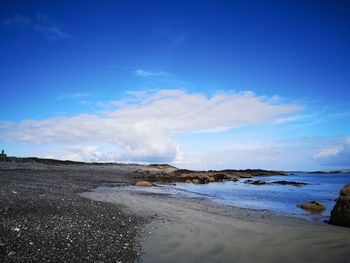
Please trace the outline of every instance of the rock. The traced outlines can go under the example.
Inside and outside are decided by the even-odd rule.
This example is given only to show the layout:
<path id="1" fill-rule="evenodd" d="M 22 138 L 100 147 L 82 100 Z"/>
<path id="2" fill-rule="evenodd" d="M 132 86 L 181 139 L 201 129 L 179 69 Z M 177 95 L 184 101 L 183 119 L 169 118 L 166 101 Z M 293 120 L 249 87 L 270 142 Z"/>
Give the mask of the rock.
<path id="1" fill-rule="evenodd" d="M 259 185 L 263 185 L 268 184 L 264 181 L 258 180 L 253 181 L 255 180 L 248 180 L 244 182 L 247 184 Z"/>
<path id="2" fill-rule="evenodd" d="M 331 217 L 329 223 L 334 225 L 345 226 L 350 227 L 350 184 L 347 184 L 341 189 L 339 198 L 338 198 L 336 203 L 331 212 Z"/>
<path id="3" fill-rule="evenodd" d="M 310 201 L 312 202 L 307 202 L 303 204 L 296 206 L 302 209 L 307 210 L 313 213 L 317 213 L 321 212 L 325 210 L 325 206 L 319 202 L 315 201 Z"/>
<path id="4" fill-rule="evenodd" d="M 8 254 L 8 256 L 12 256 L 16 255 L 16 252 L 14 251 L 10 251 Z"/>
<path id="5" fill-rule="evenodd" d="M 187 183 L 192 183 L 192 181 L 188 179 L 184 182 Z"/>
<path id="6" fill-rule="evenodd" d="M 197 179 L 193 179 L 192 182 L 194 184 L 200 184 L 200 181 Z"/>
<path id="7" fill-rule="evenodd" d="M 153 185 L 149 182 L 147 181 L 146 181 L 140 181 L 136 183 L 135 186 L 142 187 L 149 187 Z"/>
<path id="8" fill-rule="evenodd" d="M 238 173 L 236 173 L 238 177 L 239 175 L 239 178 L 252 178 L 253 176 L 251 174 L 242 172 L 237 172 Z"/>
<path id="9" fill-rule="evenodd" d="M 261 185 L 268 185 L 275 184 L 286 185 L 290 185 L 294 186 L 301 187 L 306 185 L 307 184 L 302 182 L 286 181 L 275 181 L 271 183 L 266 182 L 261 180 L 246 180 L 245 182 L 246 184 Z"/>
<path id="10" fill-rule="evenodd" d="M 297 187 L 301 187 L 306 185 L 307 184 L 302 182 L 286 181 L 276 181 L 274 182 L 273 183 L 273 184 L 288 185 L 296 186 Z"/>
<path id="11" fill-rule="evenodd" d="M 221 181 L 230 179 L 230 176 L 228 174 L 222 173 L 214 173 L 210 176 L 216 180 L 214 181 Z"/>
<path id="12" fill-rule="evenodd" d="M 350 196 L 350 184 L 345 185 L 341 190 L 340 193 L 341 196 Z"/>
<path id="13" fill-rule="evenodd" d="M 204 171 L 194 172 L 196 171 L 183 170 L 185 171 L 178 170 L 174 175 L 173 179 L 172 180 L 189 183 L 191 181 L 192 183 L 201 184 L 205 184 L 213 182 L 220 182 L 229 180 L 230 181 L 237 181 L 239 177 L 238 175 L 225 172 L 221 172 L 209 171 L 208 172 Z"/>

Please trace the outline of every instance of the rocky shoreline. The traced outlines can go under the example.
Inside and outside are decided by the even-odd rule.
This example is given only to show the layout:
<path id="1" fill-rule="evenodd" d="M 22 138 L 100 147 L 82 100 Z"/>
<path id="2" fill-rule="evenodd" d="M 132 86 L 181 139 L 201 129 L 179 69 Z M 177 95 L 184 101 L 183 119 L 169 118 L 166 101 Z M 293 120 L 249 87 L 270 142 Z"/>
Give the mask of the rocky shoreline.
<path id="1" fill-rule="evenodd" d="M 83 198 L 78 194 L 89 191 L 104 184 L 134 184 L 142 179 L 146 179 L 152 182 L 183 182 L 191 180 L 191 183 L 207 183 L 215 181 L 234 180 L 241 178 L 250 178 L 256 175 L 272 175 L 276 173 L 262 170 L 252 170 L 238 171 L 234 170 L 216 171 L 194 171 L 178 169 L 169 165 L 157 165 L 117 164 L 112 163 L 104 164 L 95 163 L 91 164 L 46 159 L 6 157 L 0 164 L 0 211 L 1 215 L 0 232 L 0 262 L 77 262 L 82 260 L 86 262 L 133 262 L 138 258 L 139 250 L 136 239 L 143 224 L 149 220 L 147 217 L 139 217 L 125 210 L 123 206 L 93 201 Z"/>
<path id="2" fill-rule="evenodd" d="M 0 212 L 1 216 L 0 229 L 0 262 L 132 262 L 137 261 L 140 255 L 139 237 L 145 225 L 152 221 L 151 217 L 138 214 L 128 208 L 128 204 L 119 201 L 111 203 L 83 198 L 81 194 L 92 191 L 100 186 L 133 185 L 149 186 L 155 183 L 170 183 L 183 182 L 201 184 L 230 180 L 234 181 L 244 178 L 252 178 L 259 176 L 284 175 L 282 171 L 248 170 L 194 171 L 181 169 L 168 165 L 161 165 L 117 164 L 113 163 L 103 164 L 95 163 L 89 164 L 45 159 L 8 157 L 5 161 L 0 161 Z M 302 182 L 279 181 L 275 184 L 302 186 Z"/>
<path id="3" fill-rule="evenodd" d="M 183 169 L 178 169 L 174 167 L 165 165 L 160 167 L 158 172 L 151 172 L 146 170 L 137 173 L 133 175 L 135 179 L 138 179 L 144 181 L 170 183 L 183 182 L 188 183 L 201 184 L 205 184 L 213 182 L 236 181 L 242 178 L 252 178 L 256 176 L 266 176 L 281 175 L 285 175 L 285 173 L 281 171 L 269 171 L 257 169 L 255 170 L 248 169 L 246 170 L 222 170 L 216 171 L 212 170 L 206 171 L 195 171 Z"/>
<path id="4" fill-rule="evenodd" d="M 33 165 L 31 169 L 16 169 L 14 164 L 11 169 L 5 167 L 0 164 L 0 212 L 1 216 L 0 229 L 0 262 L 132 262 L 137 259 L 139 251 L 136 239 L 139 230 L 147 219 L 128 213 L 119 205 L 104 203 L 88 200 L 79 196 L 78 193 L 85 192 L 107 182 L 116 183 L 128 181 L 123 175 L 116 176 L 112 170 L 72 166 L 52 167 L 45 167 Z"/>

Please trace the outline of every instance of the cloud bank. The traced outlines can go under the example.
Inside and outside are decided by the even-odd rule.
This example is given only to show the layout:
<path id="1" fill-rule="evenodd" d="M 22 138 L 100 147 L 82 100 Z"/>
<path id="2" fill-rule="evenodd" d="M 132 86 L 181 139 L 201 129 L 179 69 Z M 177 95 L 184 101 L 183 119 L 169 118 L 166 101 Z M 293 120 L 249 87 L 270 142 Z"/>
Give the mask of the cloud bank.
<path id="1" fill-rule="evenodd" d="M 258 124 L 275 122 L 301 110 L 301 106 L 293 104 L 282 104 L 273 98 L 258 96 L 251 92 L 222 92 L 209 97 L 199 93 L 189 93 L 183 90 L 173 89 L 134 93 L 130 93 L 130 97 L 115 103 L 120 106 L 99 114 L 84 114 L 68 117 L 51 118 L 40 120 L 26 120 L 18 122 L 8 122 L 0 125 L 0 134 L 2 139 L 9 142 L 23 142 L 40 144 L 51 143 L 69 145 L 76 157 L 81 157 L 82 160 L 107 161 L 111 160 L 115 161 L 172 162 L 181 156 L 181 150 L 178 145 L 173 139 L 174 135 L 185 133 L 198 133 L 219 132 L 238 127 Z M 99 153 L 96 148 L 83 149 L 78 146 L 84 144 L 94 145 L 105 144 L 115 146 L 116 150 L 109 153 Z"/>
<path id="2" fill-rule="evenodd" d="M 316 150 L 314 154 L 314 159 L 315 159 L 325 165 L 336 166 L 350 166 L 350 137 L 346 137 L 348 138 L 345 138 L 339 143 L 327 146 L 321 148 Z"/>
<path id="3" fill-rule="evenodd" d="M 175 160 L 174 165 L 194 169 L 216 169 L 235 168 L 239 169 L 254 168 L 282 170 L 313 170 L 336 169 L 345 169 L 350 167 L 350 137 L 301 137 L 281 139 L 278 140 L 273 138 L 275 136 L 257 136 L 254 131 L 249 131 L 247 136 L 243 136 L 233 135 L 229 138 L 216 138 L 214 142 L 208 141 L 205 148 L 200 146 L 195 147 L 186 145 L 179 146 L 186 146 L 185 155 Z"/>

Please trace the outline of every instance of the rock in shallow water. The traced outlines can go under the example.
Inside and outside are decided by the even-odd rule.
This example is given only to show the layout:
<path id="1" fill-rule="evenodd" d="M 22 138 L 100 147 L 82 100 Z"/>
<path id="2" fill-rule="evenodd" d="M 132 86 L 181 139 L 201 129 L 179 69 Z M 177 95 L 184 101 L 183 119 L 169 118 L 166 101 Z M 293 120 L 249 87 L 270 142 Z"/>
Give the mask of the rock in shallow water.
<path id="1" fill-rule="evenodd" d="M 307 202 L 303 204 L 299 205 L 296 206 L 305 210 L 307 210 L 313 213 L 316 213 L 321 212 L 325 210 L 325 206 L 319 202 L 315 201 L 310 201 L 312 202 Z"/>
<path id="2" fill-rule="evenodd" d="M 344 226 L 350 227 L 350 184 L 347 184 L 341 189 L 339 198 L 338 198 L 336 203 L 334 207 L 331 212 L 330 224 Z"/>
<path id="3" fill-rule="evenodd" d="M 273 182 L 273 184 L 288 185 L 290 185 L 298 187 L 302 187 L 308 184 L 301 182 L 287 181 L 281 180 L 283 181 L 277 181 Z"/>
<path id="4" fill-rule="evenodd" d="M 249 180 L 245 181 L 246 184 L 261 185 L 266 185 L 267 183 L 267 182 L 260 180 Z"/>
<path id="5" fill-rule="evenodd" d="M 149 182 L 147 181 L 146 181 L 140 181 L 136 183 L 135 186 L 142 187 L 149 187 L 153 185 Z"/>

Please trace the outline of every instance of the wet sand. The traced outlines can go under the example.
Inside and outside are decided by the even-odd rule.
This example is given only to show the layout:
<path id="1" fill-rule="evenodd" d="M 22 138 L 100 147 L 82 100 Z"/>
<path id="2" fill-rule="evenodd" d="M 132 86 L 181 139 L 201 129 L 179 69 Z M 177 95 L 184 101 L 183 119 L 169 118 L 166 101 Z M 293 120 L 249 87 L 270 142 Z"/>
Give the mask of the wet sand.
<path id="1" fill-rule="evenodd" d="M 319 223 L 310 222 L 302 219 L 280 216 L 264 211 L 256 211 L 228 206 L 215 204 L 203 199 L 176 197 L 164 194 L 155 194 L 124 190 L 125 188 L 100 188 L 92 192 L 82 194 L 82 196 L 97 201 L 107 202 L 126 206 L 128 210 L 141 217 L 153 218 L 152 222 L 145 227 L 140 238 L 142 249 L 141 262 L 277 262 L 350 262 L 350 229 Z"/>

